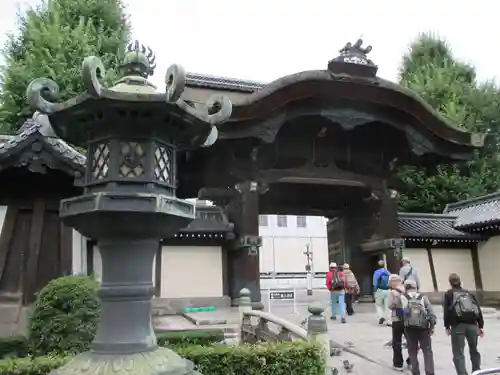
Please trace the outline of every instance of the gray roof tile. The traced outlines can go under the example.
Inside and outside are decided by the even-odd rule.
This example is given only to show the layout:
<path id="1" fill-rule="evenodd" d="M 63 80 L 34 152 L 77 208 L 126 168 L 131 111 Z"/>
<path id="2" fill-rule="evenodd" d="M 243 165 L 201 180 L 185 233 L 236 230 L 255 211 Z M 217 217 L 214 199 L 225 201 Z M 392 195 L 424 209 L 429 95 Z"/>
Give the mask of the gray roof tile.
<path id="1" fill-rule="evenodd" d="M 494 193 L 480 197 L 462 201 L 447 205 L 444 211 L 445 214 L 453 215 L 457 217 L 454 226 L 459 229 L 468 229 L 474 227 L 480 227 L 487 224 L 495 224 L 500 222 L 500 192 Z"/>
<path id="2" fill-rule="evenodd" d="M 187 73 L 186 81 L 186 85 L 192 87 L 197 87 L 215 89 L 233 91 L 252 93 L 260 89 L 265 86 L 265 83 L 247 80 L 236 79 L 195 73 Z"/>
<path id="3" fill-rule="evenodd" d="M 468 239 L 472 240 L 481 238 L 481 236 L 460 231 L 454 228 L 456 217 L 452 215 L 436 214 L 412 213 L 399 213 L 398 218 L 400 233 L 401 237 L 412 238 L 447 239 Z"/>
<path id="4" fill-rule="evenodd" d="M 83 173 L 86 162 L 86 157 L 61 139 L 56 137 L 50 137 L 44 136 L 41 132 L 43 125 L 29 118 L 22 126 L 19 134 L 11 136 L 5 135 L 0 135 L 0 162 L 4 162 L 8 159 L 18 157 L 26 150 L 32 153 L 33 157 L 37 157 L 27 146 L 38 140 L 43 143 L 44 146 L 49 153 L 62 161 L 64 165 L 70 167 L 66 171 L 74 170 L 76 172 Z M 53 169 L 57 166 L 51 165 L 50 161 L 47 161 L 47 165 Z M 23 158 L 23 166 L 27 161 Z"/>

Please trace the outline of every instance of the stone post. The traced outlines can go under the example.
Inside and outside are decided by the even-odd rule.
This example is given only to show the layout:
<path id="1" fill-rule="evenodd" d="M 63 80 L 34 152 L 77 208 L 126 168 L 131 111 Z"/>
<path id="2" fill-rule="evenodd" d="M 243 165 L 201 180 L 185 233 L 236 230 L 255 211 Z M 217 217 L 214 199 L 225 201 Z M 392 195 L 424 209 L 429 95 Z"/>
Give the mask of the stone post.
<path id="1" fill-rule="evenodd" d="M 314 340 L 320 343 L 324 349 L 325 363 L 325 375 L 331 375 L 330 366 L 329 367 L 331 348 L 330 341 L 328 333 L 327 321 L 323 314 L 325 310 L 320 304 L 316 303 L 312 303 L 308 308 L 310 315 L 307 320 L 307 333 L 310 341 Z"/>
<path id="2" fill-rule="evenodd" d="M 239 312 L 239 332 L 238 330 L 239 338 L 239 342 L 240 344 L 244 342 L 244 338 L 243 327 L 245 325 L 251 325 L 251 317 L 244 317 L 244 313 L 252 311 L 251 291 L 246 288 L 240 289 L 239 298 L 239 304 L 238 308 Z"/>

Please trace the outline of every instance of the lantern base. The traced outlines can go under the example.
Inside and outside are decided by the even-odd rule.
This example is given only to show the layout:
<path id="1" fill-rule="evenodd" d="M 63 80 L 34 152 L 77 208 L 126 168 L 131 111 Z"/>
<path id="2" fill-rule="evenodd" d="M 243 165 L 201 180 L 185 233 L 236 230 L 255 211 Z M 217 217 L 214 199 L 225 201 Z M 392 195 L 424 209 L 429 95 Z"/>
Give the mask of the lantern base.
<path id="1" fill-rule="evenodd" d="M 183 358 L 171 350 L 163 347 L 158 347 L 152 351 L 121 355 L 119 354 L 102 354 L 94 352 L 87 352 L 80 354 L 75 357 L 68 363 L 59 369 L 52 371 L 49 375 L 137 375 L 202 375 L 194 369 L 194 364 L 190 361 Z"/>

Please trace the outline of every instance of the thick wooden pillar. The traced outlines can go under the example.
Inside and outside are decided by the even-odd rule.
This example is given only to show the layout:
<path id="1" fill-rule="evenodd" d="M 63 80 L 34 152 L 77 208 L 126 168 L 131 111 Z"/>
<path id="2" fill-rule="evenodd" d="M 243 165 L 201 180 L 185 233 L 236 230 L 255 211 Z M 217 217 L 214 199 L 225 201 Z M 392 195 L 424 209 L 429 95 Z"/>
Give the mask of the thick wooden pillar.
<path id="1" fill-rule="evenodd" d="M 372 295 L 372 275 L 378 259 L 385 258 L 389 272 L 398 273 L 400 266 L 400 248 L 402 244 L 399 234 L 399 226 L 397 212 L 397 204 L 395 194 L 381 185 L 380 189 L 374 189 L 371 197 L 346 207 L 342 212 L 343 244 L 347 255 L 345 260 L 350 263 L 352 271 L 356 273 L 363 295 Z"/>
<path id="2" fill-rule="evenodd" d="M 341 219 L 343 244 L 344 250 L 347 256 L 345 260 L 350 264 L 350 268 L 355 274 L 358 280 L 360 287 L 360 294 L 368 296 L 372 294 L 371 286 L 371 282 L 373 270 L 371 259 L 372 254 L 368 252 L 363 251 L 362 247 L 363 239 L 363 234 L 365 223 L 368 218 L 363 206 L 365 205 L 352 207 L 344 211 Z"/>
<path id="3" fill-rule="evenodd" d="M 377 231 L 378 235 L 384 239 L 399 240 L 402 245 L 402 241 L 400 238 L 397 205 L 397 193 L 392 190 L 384 189 L 378 192 L 380 199 L 380 203 L 377 210 L 375 212 L 378 222 Z M 386 260 L 388 270 L 393 273 L 399 273 L 401 265 L 401 249 L 399 244 L 395 244 L 396 241 L 389 241 L 389 247 L 385 249 Z"/>
<path id="4" fill-rule="evenodd" d="M 434 292 L 438 292 L 438 288 L 437 277 L 435 267 L 435 265 L 432 252 L 432 245 L 429 244 L 426 248 L 431 276 L 433 286 L 433 290 Z"/>
<path id="5" fill-rule="evenodd" d="M 234 305 L 237 305 L 239 300 L 239 293 L 242 288 L 248 288 L 251 292 L 251 297 L 255 307 L 260 307 L 261 303 L 259 249 L 261 245 L 261 240 L 259 236 L 259 196 L 258 185 L 256 182 L 248 181 L 236 185 L 236 192 L 226 209 L 228 218 L 234 225 L 234 229 L 235 239 L 227 256 L 229 293 Z"/>
<path id="6" fill-rule="evenodd" d="M 257 182 L 247 181 L 238 184 L 235 188 L 202 188 L 199 193 L 199 199 L 205 199 L 213 201 L 218 206 L 223 208 L 229 220 L 234 226 L 233 234 L 235 238 L 230 241 L 226 247 L 225 259 L 226 269 L 224 274 L 225 284 L 233 305 L 239 305 L 239 293 L 242 288 L 246 288 L 250 290 L 255 309 L 262 308 L 260 285 L 260 272 L 259 251 L 262 241 L 259 235 L 259 200 L 260 190 Z"/>
<path id="7" fill-rule="evenodd" d="M 471 256 L 475 285 L 476 295 L 478 299 L 480 304 L 484 304 L 484 299 L 483 282 L 481 274 L 479 258 L 478 249 L 478 243 L 471 243 Z"/>

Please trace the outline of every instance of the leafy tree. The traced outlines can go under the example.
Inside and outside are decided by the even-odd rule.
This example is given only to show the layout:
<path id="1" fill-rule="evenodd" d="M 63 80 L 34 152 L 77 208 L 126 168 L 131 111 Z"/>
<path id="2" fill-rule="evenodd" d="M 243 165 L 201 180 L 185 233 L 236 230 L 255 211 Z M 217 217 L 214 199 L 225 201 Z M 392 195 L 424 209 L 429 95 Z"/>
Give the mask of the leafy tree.
<path id="1" fill-rule="evenodd" d="M 25 92 L 30 81 L 39 77 L 51 78 L 60 85 L 60 100 L 65 100 L 84 91 L 81 75 L 81 67 L 83 59 L 90 55 L 100 56 L 107 70 L 106 77 L 108 83 L 116 79 L 116 72 L 123 49 L 130 36 L 130 25 L 121 0 L 46 0 L 38 7 L 18 15 L 19 28 L 17 33 L 9 35 L 3 52 L 5 63 L 0 72 L 2 88 L 0 95 L 0 132 L 14 132 L 19 126 L 32 112 L 26 102 Z"/>
<path id="2" fill-rule="evenodd" d="M 396 187 L 401 192 L 400 210 L 410 212 L 441 212 L 447 203 L 490 193 L 498 189 L 500 178 L 500 167 L 498 134 L 500 134 L 500 90 L 492 83 L 479 83 L 476 78 L 476 73 L 473 67 L 454 58 L 450 49 L 446 42 L 429 34 L 422 34 L 411 46 L 409 53 L 404 57 L 400 73 L 400 83 L 418 93 L 452 123 L 466 130 L 491 134 L 485 149 L 476 153 L 473 160 L 452 165 L 441 165 L 435 171 L 417 167 L 403 167 L 398 172 Z"/>

